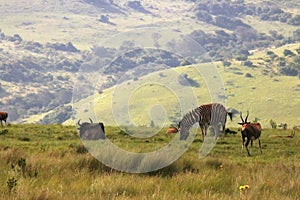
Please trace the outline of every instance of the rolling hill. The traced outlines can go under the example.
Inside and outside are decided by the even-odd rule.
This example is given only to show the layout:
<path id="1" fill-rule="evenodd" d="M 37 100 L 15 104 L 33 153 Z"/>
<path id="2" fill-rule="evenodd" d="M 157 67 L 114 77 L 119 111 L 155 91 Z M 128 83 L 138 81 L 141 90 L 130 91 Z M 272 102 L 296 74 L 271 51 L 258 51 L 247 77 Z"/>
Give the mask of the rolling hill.
<path id="1" fill-rule="evenodd" d="M 71 119 L 65 121 L 66 124 L 75 124 L 79 118 L 87 122 L 89 118 L 102 121 L 106 124 L 111 126 L 134 125 L 147 127 L 154 126 L 161 127 L 176 123 L 181 119 L 182 115 L 201 104 L 210 102 L 216 100 L 224 103 L 226 107 L 240 111 L 244 113 L 248 110 L 250 111 L 250 120 L 258 120 L 266 127 L 270 128 L 270 120 L 280 123 L 287 123 L 289 128 L 299 125 L 299 117 L 298 112 L 300 108 L 299 100 L 300 90 L 299 78 L 294 76 L 280 76 L 265 72 L 265 67 L 259 65 L 250 67 L 241 65 L 241 61 L 232 61 L 231 66 L 224 66 L 221 62 L 202 64 L 198 64 L 181 67 L 166 69 L 143 76 L 138 79 L 126 81 L 98 93 L 96 89 L 100 83 L 99 82 L 94 85 L 87 88 L 87 93 L 93 93 L 93 95 L 68 105 L 73 106 L 75 113 Z M 217 78 L 224 84 L 224 88 L 214 88 L 214 80 L 204 80 L 208 77 L 203 77 L 203 71 L 208 67 L 215 68 L 217 73 L 212 75 Z M 267 53 L 271 50 L 257 52 L 249 57 L 255 64 L 260 57 L 268 57 Z M 272 49 L 277 55 L 283 55 L 284 49 L 289 48 L 295 50 L 300 44 Z M 37 115 L 29 118 L 27 122 L 37 122 L 45 117 L 45 115 Z M 240 119 L 238 113 L 232 122 L 228 121 L 228 126 L 236 127 Z M 180 77 L 184 74 L 186 75 L 184 80 L 186 84 L 180 81 Z M 47 116 L 55 116 L 54 112 L 50 111 Z M 85 86 L 78 83 L 78 86 Z M 217 92 L 214 97 L 214 92 Z"/>
<path id="2" fill-rule="evenodd" d="M 187 80 L 195 92 L 199 102 L 207 102 L 205 84 L 201 78 L 188 70 L 213 62 L 217 66 L 224 85 L 225 95 L 221 95 L 229 106 L 241 110 L 253 110 L 253 115 L 268 124 L 268 120 L 273 119 L 279 123 L 284 122 L 291 126 L 300 124 L 297 113 L 299 86 L 299 70 L 300 12 L 296 5 L 300 4 L 298 0 L 288 1 L 216 1 L 158 1 L 88 0 L 44 1 L 36 0 L 29 2 L 12 0 L 0 4 L 0 62 L 0 98 L 0 109 L 10 112 L 9 121 L 16 123 L 36 122 L 41 123 L 63 123 L 72 117 L 72 97 L 76 106 L 90 98 L 96 96 L 95 100 L 102 104 L 103 108 L 95 111 L 109 110 L 109 99 L 118 84 L 129 84 L 133 87 L 146 77 L 152 77 L 156 82 L 166 84 L 172 79 L 176 80 L 183 75 L 183 82 Z M 133 93 L 131 104 L 150 104 L 157 101 L 162 102 L 167 110 L 162 112 L 159 106 L 154 107 L 150 115 L 170 113 L 171 121 L 178 120 L 178 107 L 173 108 L 177 101 L 172 100 L 172 92 L 154 84 L 150 87 L 145 86 Z M 137 125 L 148 125 L 150 116 L 137 119 Z M 147 108 L 132 108 L 133 116 L 145 111 Z M 165 70 L 178 71 L 176 76 L 168 77 Z M 143 90 L 147 100 L 140 101 L 138 95 Z M 75 90 L 78 83 L 82 83 L 80 94 Z M 89 113 L 89 109 L 85 108 L 82 113 Z M 99 83 L 95 89 L 95 80 Z M 178 86 L 183 87 L 181 82 Z"/>

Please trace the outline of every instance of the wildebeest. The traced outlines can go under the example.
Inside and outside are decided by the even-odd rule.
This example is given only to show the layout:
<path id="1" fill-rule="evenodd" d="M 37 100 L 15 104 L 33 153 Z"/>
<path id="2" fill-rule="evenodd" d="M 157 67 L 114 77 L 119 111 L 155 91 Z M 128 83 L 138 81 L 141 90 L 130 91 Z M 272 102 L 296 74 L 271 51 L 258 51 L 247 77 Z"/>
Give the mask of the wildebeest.
<path id="1" fill-rule="evenodd" d="M 80 138 L 86 140 L 93 140 L 104 139 L 106 138 L 105 134 L 105 130 L 104 125 L 102 122 L 97 123 L 93 123 L 93 122 L 90 118 L 90 122 L 91 123 L 87 122 L 80 123 L 80 120 L 78 121 Z"/>
<path id="2" fill-rule="evenodd" d="M 253 140 L 258 139 L 260 151 L 262 153 L 260 137 L 262 129 L 262 128 L 260 123 L 255 123 L 247 122 L 248 117 L 249 115 L 249 111 L 247 111 L 247 115 L 245 119 L 245 121 L 242 117 L 242 113 L 240 113 L 240 117 L 242 121 L 243 122 L 237 123 L 241 125 L 242 125 L 241 131 L 242 137 L 242 147 L 244 147 L 245 146 L 247 150 L 249 156 L 251 156 L 251 155 L 248 149 L 248 145 L 251 140 L 251 146 L 252 148 Z M 245 139 L 247 138 L 246 145 L 245 143 Z"/>
<path id="3" fill-rule="evenodd" d="M 0 112 L 0 120 L 2 128 L 3 126 L 3 122 L 1 121 L 4 121 L 6 125 L 6 121 L 8 117 L 8 113 L 6 112 Z"/>

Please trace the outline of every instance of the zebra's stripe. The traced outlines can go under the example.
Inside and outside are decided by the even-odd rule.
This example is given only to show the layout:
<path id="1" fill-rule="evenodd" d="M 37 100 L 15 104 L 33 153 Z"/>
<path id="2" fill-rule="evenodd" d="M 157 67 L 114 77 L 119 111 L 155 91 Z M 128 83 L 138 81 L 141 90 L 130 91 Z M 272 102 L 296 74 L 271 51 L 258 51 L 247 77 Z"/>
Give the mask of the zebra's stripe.
<path id="1" fill-rule="evenodd" d="M 198 122 L 202 131 L 203 137 L 206 135 L 207 127 L 210 125 L 214 127 L 218 126 L 221 122 L 223 132 L 225 129 L 226 120 L 227 114 L 229 114 L 225 107 L 221 104 L 217 103 L 211 103 L 213 104 L 208 104 L 202 105 L 199 107 L 187 113 L 182 119 L 179 123 L 180 133 L 180 139 L 184 140 L 188 137 L 190 128 L 196 123 Z M 230 117 L 231 119 L 231 114 Z"/>

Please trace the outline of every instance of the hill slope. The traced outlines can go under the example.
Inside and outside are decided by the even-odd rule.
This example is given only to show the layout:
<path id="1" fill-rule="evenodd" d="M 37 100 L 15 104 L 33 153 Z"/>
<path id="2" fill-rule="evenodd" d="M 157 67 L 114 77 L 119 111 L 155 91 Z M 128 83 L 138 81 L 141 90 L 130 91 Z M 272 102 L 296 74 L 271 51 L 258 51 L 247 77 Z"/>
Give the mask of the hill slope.
<path id="1" fill-rule="evenodd" d="M 218 74 L 214 74 L 224 85 L 224 90 L 220 89 L 215 90 L 220 93 L 223 91 L 226 96 L 218 96 L 220 102 L 224 102 L 228 108 L 233 108 L 244 113 L 248 110 L 250 111 L 250 120 L 258 120 L 262 123 L 264 127 L 270 127 L 270 121 L 271 119 L 278 123 L 287 123 L 288 127 L 299 126 L 300 119 L 298 113 L 300 106 L 299 102 L 300 96 L 300 85 L 299 78 L 294 76 L 278 76 L 272 71 L 266 71 L 265 64 L 268 63 L 268 59 L 263 63 L 263 58 L 268 58 L 268 54 L 271 50 L 268 50 L 255 53 L 248 58 L 256 65 L 250 66 L 243 66 L 243 62 L 239 61 L 232 61 L 231 66 L 224 66 L 220 61 L 213 64 L 199 64 L 163 70 L 149 74 L 134 80 L 129 80 L 97 93 L 97 84 L 84 88 L 94 95 L 69 105 L 73 106 L 75 114 L 72 118 L 76 121 L 79 119 L 88 120 L 88 118 L 97 119 L 104 122 L 105 124 L 114 126 L 121 125 L 155 126 L 169 126 L 170 123 L 177 123 L 185 113 L 201 104 L 211 102 L 213 93 L 212 88 L 202 75 L 204 67 L 216 67 Z M 295 50 L 300 44 L 274 49 L 272 49 L 277 55 L 282 56 L 285 49 L 290 48 Z M 46 116 L 37 115 L 29 118 L 27 122 L 37 122 Z M 228 122 L 228 125 L 235 127 L 240 119 L 238 114 L 232 122 Z M 50 112 L 47 117 L 55 120 L 56 114 Z M 183 81 L 188 81 L 187 83 L 181 82 L 180 76 L 185 75 Z M 66 123 L 75 123 L 70 118 Z"/>
<path id="2" fill-rule="evenodd" d="M 105 0 L 98 1 L 90 0 L 43 1 L 35 0 L 30 2 L 11 0 L 0 5 L 1 14 L 0 23 L 0 72 L 0 95 L 1 99 L 0 108 L 9 112 L 9 122 L 25 122 L 28 117 L 52 112 L 57 113 L 54 118 L 45 117 L 41 119 L 40 123 L 61 123 L 70 118 L 72 109 L 69 104 L 72 98 L 75 81 L 78 77 L 88 87 L 91 83 L 88 76 L 78 76 L 83 68 L 88 68 L 91 73 L 97 71 L 106 72 L 99 77 L 103 83 L 97 92 L 110 88 L 117 84 L 119 80 L 126 81 L 132 79 L 137 79 L 153 72 L 167 68 L 214 61 L 221 61 L 226 66 L 234 60 L 238 60 L 238 65 L 256 66 L 265 74 L 276 76 L 286 75 L 291 76 L 299 76 L 299 55 L 297 51 L 300 39 L 299 18 L 298 0 L 280 2 L 282 1 L 203 1 L 151 1 L 145 0 L 141 1 Z M 263 57 L 257 56 L 251 58 L 250 54 L 255 51 L 260 51 L 274 46 L 291 50 L 293 55 L 279 55 L 275 52 L 265 52 Z M 187 38 L 192 43 L 184 42 L 181 38 Z M 131 69 L 135 69 L 135 73 L 130 73 Z M 294 47 L 286 46 L 294 43 Z M 124 72 L 129 76 L 123 77 Z"/>

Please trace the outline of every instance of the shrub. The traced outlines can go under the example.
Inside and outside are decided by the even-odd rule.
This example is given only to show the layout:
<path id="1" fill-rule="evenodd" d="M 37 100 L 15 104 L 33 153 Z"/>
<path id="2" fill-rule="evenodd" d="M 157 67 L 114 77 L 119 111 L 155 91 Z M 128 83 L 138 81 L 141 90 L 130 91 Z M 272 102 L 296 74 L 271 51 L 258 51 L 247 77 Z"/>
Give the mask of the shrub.
<path id="1" fill-rule="evenodd" d="M 270 122 L 270 126 L 271 124 L 272 129 L 276 129 L 277 127 L 277 123 L 275 121 L 271 119 Z"/>
<path id="2" fill-rule="evenodd" d="M 17 179 L 14 178 L 16 177 L 11 177 L 13 178 L 9 178 L 7 181 L 7 186 L 9 193 L 10 195 L 13 190 L 17 185 Z"/>
<path id="3" fill-rule="evenodd" d="M 5 135 L 9 132 L 7 131 L 9 130 L 5 129 L 0 131 L 0 135 Z"/>

